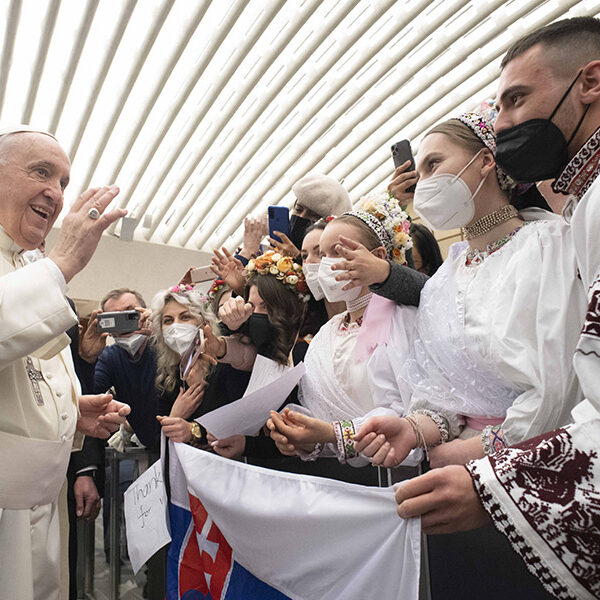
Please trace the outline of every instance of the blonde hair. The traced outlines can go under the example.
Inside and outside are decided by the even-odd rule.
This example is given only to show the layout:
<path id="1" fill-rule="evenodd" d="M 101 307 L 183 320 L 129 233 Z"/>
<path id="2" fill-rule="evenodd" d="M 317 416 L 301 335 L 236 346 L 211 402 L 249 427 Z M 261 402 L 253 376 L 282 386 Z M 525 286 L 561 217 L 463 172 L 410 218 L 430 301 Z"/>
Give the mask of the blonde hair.
<path id="1" fill-rule="evenodd" d="M 194 290 L 174 292 L 168 289 L 157 293 L 153 299 L 151 320 L 152 326 L 152 336 L 157 352 L 157 365 L 156 386 L 159 390 L 169 392 L 173 391 L 177 385 L 179 373 L 178 369 L 181 358 L 179 354 L 168 347 L 164 341 L 162 330 L 162 318 L 165 305 L 170 301 L 174 301 L 186 307 L 190 314 L 199 320 L 202 325 L 209 324 L 215 337 L 220 335 L 219 325 L 216 317 L 210 306 L 200 294 Z"/>

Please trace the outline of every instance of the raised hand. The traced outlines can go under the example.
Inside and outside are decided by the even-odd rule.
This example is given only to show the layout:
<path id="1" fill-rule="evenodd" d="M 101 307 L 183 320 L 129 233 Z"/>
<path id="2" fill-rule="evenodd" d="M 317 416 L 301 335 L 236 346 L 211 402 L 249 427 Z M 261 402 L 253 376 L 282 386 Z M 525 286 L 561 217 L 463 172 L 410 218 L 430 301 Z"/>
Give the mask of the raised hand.
<path id="1" fill-rule="evenodd" d="M 283 256 L 287 256 L 292 258 L 296 258 L 300 253 L 300 251 L 284 233 L 277 231 L 272 232 L 281 239 L 281 243 L 270 237 L 268 239 L 271 245 L 275 247 L 279 253 Z"/>
<path id="2" fill-rule="evenodd" d="M 82 359 L 90 363 L 94 363 L 105 348 L 108 335 L 108 333 L 102 333 L 98 331 L 98 320 L 97 316 L 103 311 L 95 309 L 91 314 L 86 327 L 79 337 L 79 353 Z"/>
<path id="3" fill-rule="evenodd" d="M 119 208 L 105 214 L 106 208 L 119 192 L 119 188 L 113 185 L 99 188 L 92 188 L 85 191 L 74 203 L 71 209 L 64 219 L 57 239 L 49 255 L 62 272 L 67 283 L 87 265 L 96 249 L 102 234 L 111 224 L 127 214 L 126 210 Z"/>
<path id="4" fill-rule="evenodd" d="M 246 302 L 242 296 L 238 296 L 225 301 L 220 309 L 218 315 L 223 324 L 227 326 L 230 331 L 236 331 L 248 320 L 254 309 L 253 305 Z"/>
<path id="5" fill-rule="evenodd" d="M 242 250 L 240 254 L 246 258 L 249 259 L 260 251 L 260 242 L 268 232 L 267 223 L 267 215 L 265 214 L 255 216 L 247 216 L 244 221 L 244 233 Z"/>
<path id="6" fill-rule="evenodd" d="M 228 286 L 238 294 L 243 294 L 245 286 L 245 279 L 243 273 L 244 265 L 227 250 L 223 247 L 222 253 L 217 250 L 213 250 L 214 255 L 212 259 L 211 270 L 216 276 L 224 281 L 227 286 Z"/>
<path id="7" fill-rule="evenodd" d="M 389 275 L 390 271 L 390 265 L 387 260 L 377 257 L 363 245 L 344 236 L 339 236 L 339 242 L 336 246 L 337 251 L 345 260 L 338 262 L 331 266 L 332 270 L 344 271 L 336 276 L 336 281 L 349 281 L 342 289 L 346 290 L 356 287 L 365 287 L 377 283 L 381 283 L 385 281 Z"/>
<path id="8" fill-rule="evenodd" d="M 171 417 L 180 417 L 184 419 L 187 419 L 191 417 L 202 402 L 205 388 L 205 383 L 203 381 L 192 385 L 186 390 L 182 387 L 180 387 L 180 391 L 173 405 L 169 415 Z"/>
<path id="9" fill-rule="evenodd" d="M 388 186 L 388 192 L 398 201 L 401 206 L 407 206 L 414 196 L 414 192 L 407 192 L 406 190 L 417 183 L 418 177 L 416 171 L 410 171 L 406 170 L 410 167 L 410 161 L 406 161 L 406 162 L 398 166 L 395 170 L 391 180 Z"/>

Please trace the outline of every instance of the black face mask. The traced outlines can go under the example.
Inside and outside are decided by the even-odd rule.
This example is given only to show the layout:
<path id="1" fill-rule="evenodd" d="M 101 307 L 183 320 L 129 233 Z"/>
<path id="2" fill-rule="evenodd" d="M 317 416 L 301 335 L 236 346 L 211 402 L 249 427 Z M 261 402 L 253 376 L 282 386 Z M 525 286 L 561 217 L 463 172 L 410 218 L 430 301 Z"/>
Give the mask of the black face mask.
<path id="1" fill-rule="evenodd" d="M 552 119 L 566 98 L 582 72 L 580 71 L 570 85 L 548 119 L 530 119 L 497 134 L 496 161 L 500 167 L 518 183 L 530 183 L 558 177 L 568 162 L 568 147 L 579 129 L 590 105 L 588 105 L 571 136 L 567 141 L 559 128 L 553 123 Z"/>
<path id="2" fill-rule="evenodd" d="M 275 328 L 270 322 L 266 314 L 258 314 L 254 313 L 248 318 L 246 332 L 252 343 L 260 354 L 265 354 L 270 352 L 277 336 L 277 332 Z"/>
<path id="3" fill-rule="evenodd" d="M 297 215 L 291 215 L 289 223 L 289 238 L 299 251 L 302 247 L 302 243 L 306 233 L 306 229 L 313 224 L 313 221 Z"/>

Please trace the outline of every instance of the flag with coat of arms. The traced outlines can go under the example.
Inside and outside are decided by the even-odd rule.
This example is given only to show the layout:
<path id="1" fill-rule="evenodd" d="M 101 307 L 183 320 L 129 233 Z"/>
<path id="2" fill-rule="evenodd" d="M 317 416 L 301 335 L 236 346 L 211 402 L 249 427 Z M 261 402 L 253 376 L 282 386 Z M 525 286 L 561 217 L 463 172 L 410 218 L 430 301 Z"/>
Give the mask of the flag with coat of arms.
<path id="1" fill-rule="evenodd" d="M 420 553 L 420 519 L 403 520 L 397 516 L 393 488 L 374 488 L 310 476 L 271 470 L 230 460 L 185 445 L 169 442 L 169 474 L 171 492 L 170 517 L 172 543 L 169 552 L 167 572 L 167 600 L 362 600 L 366 598 L 384 600 L 416 600 L 418 596 Z"/>

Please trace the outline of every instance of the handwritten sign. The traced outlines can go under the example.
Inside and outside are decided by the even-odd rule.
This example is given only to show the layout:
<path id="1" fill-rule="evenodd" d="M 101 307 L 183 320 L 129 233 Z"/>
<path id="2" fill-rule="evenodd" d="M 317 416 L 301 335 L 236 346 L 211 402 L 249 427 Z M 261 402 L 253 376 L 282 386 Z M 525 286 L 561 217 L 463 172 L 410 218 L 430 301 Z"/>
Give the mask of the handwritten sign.
<path id="1" fill-rule="evenodd" d="M 127 545 L 133 571 L 137 573 L 147 560 L 171 540 L 167 524 L 167 499 L 160 460 L 151 466 L 126 490 L 124 498 L 124 508 L 126 524 Z"/>

